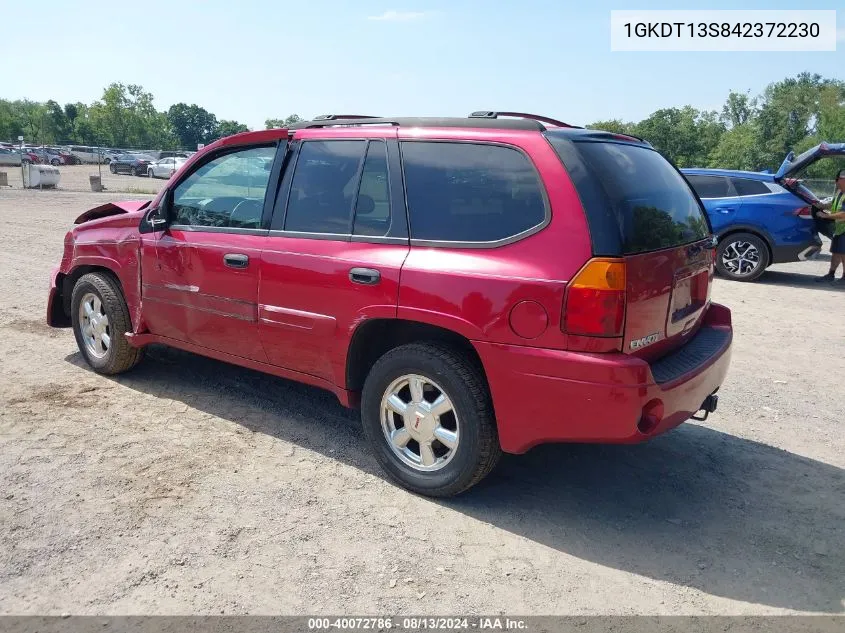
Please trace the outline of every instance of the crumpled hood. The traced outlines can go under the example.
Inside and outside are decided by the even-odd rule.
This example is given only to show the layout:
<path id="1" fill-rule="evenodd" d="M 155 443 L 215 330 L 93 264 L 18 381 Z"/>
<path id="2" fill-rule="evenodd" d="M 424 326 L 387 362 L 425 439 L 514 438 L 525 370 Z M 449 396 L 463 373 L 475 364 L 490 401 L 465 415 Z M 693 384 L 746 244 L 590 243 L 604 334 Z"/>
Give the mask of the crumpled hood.
<path id="1" fill-rule="evenodd" d="M 126 201 L 109 202 L 89 210 L 85 212 L 75 219 L 74 224 L 81 224 L 92 220 L 110 216 L 141 211 L 150 204 L 151 200 L 130 200 Z"/>

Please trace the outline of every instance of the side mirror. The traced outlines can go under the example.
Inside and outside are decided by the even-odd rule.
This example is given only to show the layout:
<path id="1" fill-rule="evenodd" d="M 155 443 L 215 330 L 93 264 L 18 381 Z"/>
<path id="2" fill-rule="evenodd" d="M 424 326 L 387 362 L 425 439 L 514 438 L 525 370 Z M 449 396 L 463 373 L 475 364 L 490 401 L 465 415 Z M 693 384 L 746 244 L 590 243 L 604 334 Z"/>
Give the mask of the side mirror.
<path id="1" fill-rule="evenodd" d="M 146 222 L 153 232 L 163 230 L 167 224 L 166 210 L 162 204 L 161 206 L 151 209 L 146 213 L 145 218 Z"/>

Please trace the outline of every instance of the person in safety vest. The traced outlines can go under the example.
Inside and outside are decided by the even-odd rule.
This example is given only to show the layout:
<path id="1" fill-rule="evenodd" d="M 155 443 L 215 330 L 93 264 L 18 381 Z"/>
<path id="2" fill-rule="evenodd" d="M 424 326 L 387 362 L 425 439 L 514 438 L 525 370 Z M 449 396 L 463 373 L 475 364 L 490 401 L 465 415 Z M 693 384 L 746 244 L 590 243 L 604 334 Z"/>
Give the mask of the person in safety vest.
<path id="1" fill-rule="evenodd" d="M 817 279 L 817 281 L 834 281 L 836 271 L 840 264 L 843 266 L 843 276 L 838 283 L 845 283 L 845 168 L 838 172 L 836 183 L 836 191 L 832 200 L 828 203 L 822 203 L 819 207 L 830 211 L 818 213 L 817 218 L 830 220 L 834 221 L 833 237 L 830 250 L 831 254 L 831 260 L 829 272 L 825 275 Z"/>

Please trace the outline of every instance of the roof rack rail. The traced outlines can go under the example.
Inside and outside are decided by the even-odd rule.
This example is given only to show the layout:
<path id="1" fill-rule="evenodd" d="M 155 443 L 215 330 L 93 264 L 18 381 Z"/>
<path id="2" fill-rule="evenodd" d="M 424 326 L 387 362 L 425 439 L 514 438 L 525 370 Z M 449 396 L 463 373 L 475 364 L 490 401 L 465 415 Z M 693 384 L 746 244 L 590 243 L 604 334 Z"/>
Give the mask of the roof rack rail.
<path id="1" fill-rule="evenodd" d="M 381 118 L 377 116 L 365 115 L 351 115 L 345 114 L 341 115 L 337 114 L 328 114 L 324 115 L 320 115 L 313 118 L 314 121 L 331 121 L 341 119 L 374 119 Z"/>
<path id="2" fill-rule="evenodd" d="M 403 117 L 377 118 L 373 117 L 357 118 L 348 118 L 333 116 L 336 118 L 325 118 L 325 114 L 323 118 L 299 122 L 286 127 L 292 132 L 298 130 L 319 128 L 365 126 L 424 127 L 453 127 L 521 130 L 526 131 L 542 131 L 546 129 L 540 121 L 527 119 L 511 118 L 504 118 L 497 120 L 491 118 L 441 117 Z"/>
<path id="3" fill-rule="evenodd" d="M 529 119 L 560 127 L 578 127 L 546 116 L 517 112 L 493 111 L 475 111 L 470 114 L 468 118 L 473 118 L 496 119 L 501 116 L 513 117 Z"/>

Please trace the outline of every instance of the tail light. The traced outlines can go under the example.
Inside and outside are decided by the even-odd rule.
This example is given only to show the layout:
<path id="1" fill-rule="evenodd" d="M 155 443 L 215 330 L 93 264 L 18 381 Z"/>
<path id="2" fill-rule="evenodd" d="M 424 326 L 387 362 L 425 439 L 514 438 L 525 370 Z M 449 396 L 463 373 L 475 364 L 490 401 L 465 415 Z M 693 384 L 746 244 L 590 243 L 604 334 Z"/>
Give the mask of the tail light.
<path id="1" fill-rule="evenodd" d="M 812 219 L 812 210 L 810 206 L 806 206 L 793 210 L 792 215 L 808 219 Z"/>
<path id="2" fill-rule="evenodd" d="M 563 323 L 563 329 L 566 333 L 585 336 L 616 337 L 622 336 L 624 324 L 626 287 L 626 272 L 624 260 L 619 259 L 597 258 L 589 261 L 578 273 L 569 285 L 565 300 Z"/>

